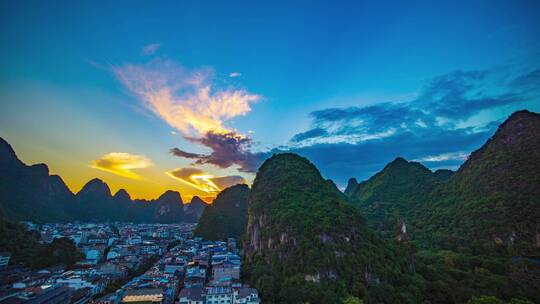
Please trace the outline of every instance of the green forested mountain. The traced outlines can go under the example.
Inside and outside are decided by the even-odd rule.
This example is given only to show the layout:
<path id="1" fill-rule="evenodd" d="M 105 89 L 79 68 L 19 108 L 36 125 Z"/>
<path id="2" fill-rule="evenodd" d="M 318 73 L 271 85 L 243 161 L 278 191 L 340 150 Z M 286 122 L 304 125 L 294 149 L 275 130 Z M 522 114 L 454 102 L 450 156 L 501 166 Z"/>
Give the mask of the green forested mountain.
<path id="1" fill-rule="evenodd" d="M 469 158 L 450 179 L 447 184 L 436 189 L 431 193 L 428 204 L 416 212 L 415 221 L 423 239 L 430 239 L 435 244 L 444 248 L 459 249 L 465 247 L 475 251 L 489 254 L 504 249 L 515 255 L 540 255 L 540 115 L 526 111 L 521 111 L 513 114 L 501 125 L 493 137 L 482 147 L 471 154 Z"/>
<path id="2" fill-rule="evenodd" d="M 526 111 L 520 111 L 511 115 L 499 128 L 492 138 L 478 150 L 474 152 L 445 185 L 437 188 L 430 194 L 429 202 L 417 210 L 412 218 L 412 237 L 423 251 L 430 255 L 436 250 L 444 255 L 444 259 L 452 261 L 450 269 L 461 272 L 461 277 L 471 281 L 458 286 L 461 290 L 472 289 L 483 289 L 485 294 L 496 295 L 502 299 L 511 296 L 523 296 L 540 303 L 540 200 L 540 115 Z"/>
<path id="3" fill-rule="evenodd" d="M 526 111 L 519 111 L 510 116 L 487 143 L 472 154 L 455 174 L 439 171 L 432 173 L 420 164 L 398 159 L 388 165 L 380 172 L 368 180 L 359 184 L 352 195 L 352 204 L 358 206 L 373 227 L 377 227 L 390 238 L 397 237 L 401 223 L 406 223 L 408 244 L 418 249 L 416 256 L 417 272 L 425 279 L 428 298 L 435 303 L 464 303 L 473 296 L 492 295 L 508 300 L 512 297 L 523 297 L 540 302 L 540 237 L 540 139 L 540 115 Z"/>
<path id="4" fill-rule="evenodd" d="M 440 170 L 432 172 L 421 164 L 417 162 L 409 162 L 402 158 L 396 158 L 381 171 L 366 181 L 359 183 L 353 189 L 354 182 L 348 184 L 351 188 L 348 193 L 352 200 L 367 216 L 368 223 L 373 227 L 380 231 L 395 235 L 398 231 L 399 226 L 403 221 L 408 223 L 408 219 L 410 213 L 415 211 L 418 206 L 426 202 L 431 191 L 448 180 L 453 173 L 448 170 Z"/>
<path id="5" fill-rule="evenodd" d="M 195 230 L 194 234 L 209 240 L 222 240 L 226 241 L 228 237 L 233 237 L 240 240 L 245 231 L 247 219 L 247 202 L 249 194 L 249 187 L 243 184 L 239 184 L 225 189 L 217 196 L 213 203 L 205 208 Z"/>
<path id="6" fill-rule="evenodd" d="M 389 303 L 419 303 L 422 298 L 422 280 L 412 272 L 414 262 L 405 248 L 384 240 L 368 228 L 359 210 L 346 202 L 346 197 L 321 176 L 318 170 L 308 160 L 297 155 L 287 153 L 275 155 L 266 161 L 259 169 L 249 197 L 248 218 L 244 247 L 245 255 L 245 271 L 249 281 L 261 291 L 264 303 L 338 303 L 348 295 L 364 298 L 368 303 L 384 302 Z"/>

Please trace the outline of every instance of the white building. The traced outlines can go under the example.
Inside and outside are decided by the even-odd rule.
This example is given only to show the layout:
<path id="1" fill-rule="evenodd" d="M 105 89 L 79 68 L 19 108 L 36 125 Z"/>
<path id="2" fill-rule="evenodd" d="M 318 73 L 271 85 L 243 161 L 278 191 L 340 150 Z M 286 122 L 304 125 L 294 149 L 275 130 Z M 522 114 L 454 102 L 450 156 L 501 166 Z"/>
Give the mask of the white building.
<path id="1" fill-rule="evenodd" d="M 10 257 L 11 259 L 11 254 L 7 252 L 0 252 L 0 267 L 9 265 Z"/>
<path id="2" fill-rule="evenodd" d="M 247 287 L 241 287 L 239 288 L 235 288 L 233 293 L 234 299 L 234 304 L 260 304 L 261 302 L 256 289 Z"/>
<path id="3" fill-rule="evenodd" d="M 58 278 L 56 281 L 57 284 L 60 284 L 68 287 L 73 289 L 90 288 L 94 294 L 100 293 L 103 290 L 104 286 L 99 282 L 98 281 L 94 282 L 88 281 L 80 276 L 78 275 L 75 275 L 64 278 Z"/>
<path id="4" fill-rule="evenodd" d="M 100 261 L 102 254 L 103 253 L 99 250 L 95 249 L 91 249 L 86 252 L 86 261 L 91 264 L 96 264 Z"/>
<path id="5" fill-rule="evenodd" d="M 207 287 L 206 290 L 206 304 L 233 304 L 233 293 L 231 288 L 227 287 Z"/>

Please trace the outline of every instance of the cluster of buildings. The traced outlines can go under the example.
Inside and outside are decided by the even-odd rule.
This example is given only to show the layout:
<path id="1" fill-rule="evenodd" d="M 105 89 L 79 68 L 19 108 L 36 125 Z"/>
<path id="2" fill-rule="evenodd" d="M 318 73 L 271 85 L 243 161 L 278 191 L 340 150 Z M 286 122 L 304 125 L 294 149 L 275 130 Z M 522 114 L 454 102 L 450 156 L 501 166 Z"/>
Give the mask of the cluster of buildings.
<path id="1" fill-rule="evenodd" d="M 241 261 L 235 239 L 230 239 L 226 242 L 215 242 L 192 237 L 195 224 L 138 224 L 126 223 L 104 224 L 89 223 L 83 224 L 48 224 L 39 226 L 28 223 L 28 227 L 40 233 L 42 242 L 51 242 L 56 238 L 70 238 L 84 255 L 84 259 L 69 269 L 59 265 L 39 270 L 31 270 L 19 265 L 9 265 L 8 253 L 3 254 L 3 266 L 0 264 L 0 304 L 39 303 L 65 304 L 72 303 L 78 304 L 91 303 L 101 304 L 142 303 L 154 304 L 158 303 L 169 304 L 251 304 L 260 303 L 257 290 L 242 284 L 240 279 Z"/>
<path id="2" fill-rule="evenodd" d="M 180 251 L 176 254 L 176 260 L 179 265 L 183 265 L 184 271 L 184 276 L 183 287 L 180 292 L 178 299 L 179 304 L 238 304 L 240 303 L 251 304 L 261 303 L 257 290 L 241 283 L 240 275 L 241 267 L 241 262 L 236 244 L 236 240 L 231 238 L 226 242 L 218 242 L 206 241 L 199 238 L 186 241 L 182 246 L 175 248 Z"/>

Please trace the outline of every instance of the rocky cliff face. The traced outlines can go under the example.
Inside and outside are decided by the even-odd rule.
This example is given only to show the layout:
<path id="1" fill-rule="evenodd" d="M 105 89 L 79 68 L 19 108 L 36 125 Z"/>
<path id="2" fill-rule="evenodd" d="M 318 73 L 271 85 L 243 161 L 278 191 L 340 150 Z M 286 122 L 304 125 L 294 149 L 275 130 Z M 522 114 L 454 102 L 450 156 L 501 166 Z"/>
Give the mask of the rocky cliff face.
<path id="1" fill-rule="evenodd" d="M 269 159 L 261 166 L 253 184 L 248 205 L 248 216 L 244 247 L 246 260 L 246 268 L 269 269 L 272 278 L 260 277 L 255 273 L 250 279 L 252 284 L 262 288 L 266 280 L 288 289 L 289 284 L 300 284 L 300 290 L 313 283 L 312 289 L 325 288 L 335 293 L 342 285 L 352 290 L 354 284 L 376 289 L 384 282 L 391 282 L 390 277 L 406 277 L 406 260 L 400 250 L 383 241 L 367 227 L 358 209 L 348 204 L 343 194 L 323 179 L 318 170 L 308 160 L 297 155 L 287 153 L 275 155 Z M 307 292 L 301 301 L 319 303 L 324 301 L 312 299 L 313 294 Z M 267 295 L 267 300 L 280 301 L 280 295 Z"/>

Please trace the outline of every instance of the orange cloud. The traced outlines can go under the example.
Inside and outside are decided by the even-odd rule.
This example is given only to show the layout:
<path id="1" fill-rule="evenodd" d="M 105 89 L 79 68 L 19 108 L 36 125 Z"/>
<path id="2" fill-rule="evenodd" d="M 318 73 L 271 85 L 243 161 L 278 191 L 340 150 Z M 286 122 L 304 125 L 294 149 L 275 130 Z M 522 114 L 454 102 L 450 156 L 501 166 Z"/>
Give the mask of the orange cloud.
<path id="1" fill-rule="evenodd" d="M 135 179 L 142 179 L 142 177 L 131 170 L 137 169 L 141 169 L 146 168 L 152 165 L 152 161 L 143 156 L 128 153 L 118 152 L 113 152 L 104 155 L 100 158 L 91 162 L 90 167 L 111 173 L 128 178 Z"/>
<path id="2" fill-rule="evenodd" d="M 156 59 L 144 65 L 128 64 L 121 66 L 113 67 L 113 72 L 123 85 L 133 93 L 142 101 L 143 105 L 165 121 L 171 126 L 182 132 L 186 136 L 201 136 L 209 132 L 220 133 L 230 132 L 223 124 L 227 120 L 237 116 L 245 115 L 251 110 L 250 104 L 260 99 L 259 95 L 252 94 L 242 89 L 217 89 L 213 83 L 213 72 L 209 69 L 199 69 L 190 71 L 169 60 Z"/>
<path id="3" fill-rule="evenodd" d="M 240 176 L 227 176 L 217 177 L 196 168 L 179 168 L 166 172 L 168 176 L 209 194 L 216 194 L 227 187 L 238 184 L 242 184 L 246 182 L 244 178 Z"/>

